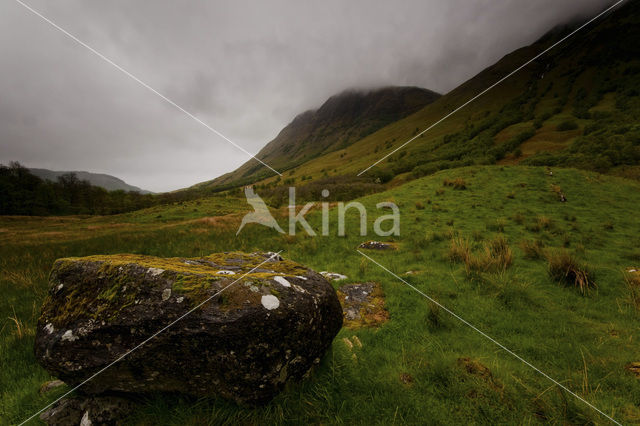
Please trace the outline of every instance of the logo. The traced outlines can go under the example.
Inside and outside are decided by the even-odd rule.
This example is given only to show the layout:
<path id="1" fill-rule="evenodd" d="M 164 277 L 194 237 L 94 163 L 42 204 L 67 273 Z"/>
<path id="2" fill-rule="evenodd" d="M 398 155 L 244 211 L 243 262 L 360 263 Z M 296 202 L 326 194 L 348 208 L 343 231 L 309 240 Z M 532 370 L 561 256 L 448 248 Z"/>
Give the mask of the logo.
<path id="1" fill-rule="evenodd" d="M 274 229 L 281 233 L 285 233 L 270 212 L 266 204 L 259 195 L 256 194 L 251 186 L 247 186 L 244 190 L 247 202 L 249 204 L 253 207 L 254 211 L 246 214 L 243 218 L 240 226 L 235 236 L 239 234 L 246 224 L 253 223 L 257 223 Z"/>
<path id="2" fill-rule="evenodd" d="M 280 233 L 286 233 L 271 213 L 263 199 L 257 194 L 251 186 L 246 186 L 244 190 L 247 202 L 255 210 L 245 215 L 236 233 L 236 237 L 248 223 L 256 223 L 273 229 Z M 400 214 L 399 209 L 395 203 L 387 201 L 376 204 L 376 209 L 392 212 L 378 217 L 373 224 L 373 230 L 377 236 L 400 236 Z M 306 203 L 298 212 L 295 200 L 295 187 L 289 187 L 288 222 L 288 235 L 295 235 L 299 224 L 309 236 L 317 236 L 316 232 L 308 223 L 305 216 L 317 203 L 313 202 Z M 367 210 L 361 202 L 353 201 L 347 203 L 337 202 L 338 230 L 338 236 L 344 236 L 346 232 L 346 217 L 349 210 L 357 211 L 359 218 L 359 232 L 361 236 L 366 236 L 368 231 Z M 326 236 L 330 234 L 330 221 L 329 202 L 320 202 L 322 213 L 321 235 Z M 329 190 L 323 189 L 321 195 L 326 199 L 329 195 Z M 383 226 L 388 221 L 390 225 Z"/>

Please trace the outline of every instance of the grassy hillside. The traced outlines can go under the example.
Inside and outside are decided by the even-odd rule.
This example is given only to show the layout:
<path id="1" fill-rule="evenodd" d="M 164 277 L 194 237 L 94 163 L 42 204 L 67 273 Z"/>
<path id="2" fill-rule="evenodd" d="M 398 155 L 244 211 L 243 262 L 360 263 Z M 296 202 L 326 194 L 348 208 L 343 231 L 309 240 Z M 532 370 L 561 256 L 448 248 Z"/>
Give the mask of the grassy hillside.
<path id="1" fill-rule="evenodd" d="M 330 98 L 317 110 L 309 110 L 299 115 L 278 134 L 275 139 L 268 143 L 256 156 L 278 170 L 284 171 L 337 149 L 345 148 L 364 137 L 389 124 L 407 116 L 437 99 L 440 95 L 429 90 L 415 87 L 386 87 L 369 90 L 347 90 Z M 268 176 L 273 173 L 265 171 L 263 165 L 252 158 L 234 172 L 222 176 L 212 181 L 199 184 L 194 187 L 201 189 L 232 185 L 259 180 L 261 176 Z"/>
<path id="2" fill-rule="evenodd" d="M 283 255 L 315 269 L 345 273 L 350 279 L 340 283 L 374 281 L 381 283 L 391 320 L 378 329 L 342 329 L 326 357 L 306 381 L 291 386 L 266 407 L 249 409 L 218 400 L 191 400 L 169 396 L 152 396 L 130 422 L 134 424 L 179 424 L 422 423 L 426 421 L 443 424 L 606 423 L 605 419 L 464 325 L 359 254 L 355 248 L 367 238 L 359 236 L 356 211 L 348 216 L 346 237 L 336 237 L 335 208 L 331 216 L 331 236 L 310 238 L 303 233 L 287 237 L 257 225 L 248 225 L 237 238 L 235 232 L 246 207 L 236 199 L 223 196 L 115 216 L 32 219 L 0 217 L 0 310 L 5 314 L 0 333 L 0 354 L 3 368 L 0 372 L 0 417 L 13 424 L 61 394 L 62 389 L 42 396 L 37 389 L 49 376 L 35 362 L 32 351 L 35 321 L 47 286 L 47 274 L 54 258 L 124 252 L 166 256 L 195 256 L 230 250 L 284 250 Z M 636 213 L 640 200 L 639 182 L 572 169 L 513 166 L 476 166 L 442 171 L 389 190 L 359 199 L 369 208 L 369 232 L 377 215 L 376 202 L 395 201 L 401 209 L 401 236 L 394 239 L 398 251 L 366 252 L 386 267 L 460 315 L 617 420 L 632 423 L 640 420 L 638 379 L 624 367 L 638 360 L 639 278 L 624 271 L 640 266 L 640 231 Z M 549 273 L 549 265 L 568 264 L 567 253 L 595 285 L 584 294 L 578 288 Z M 314 211 L 309 217 L 314 228 L 320 226 L 320 212 Z M 564 193 L 568 201 L 560 202 L 558 192 Z"/>
<path id="3" fill-rule="evenodd" d="M 634 178 L 640 178 L 640 1 L 630 1 L 539 59 L 381 163 L 364 175 L 371 182 L 382 176 L 396 183 L 431 174 L 438 170 L 477 164 L 513 164 L 567 166 Z M 257 182 L 263 189 L 294 184 L 299 187 L 314 181 L 342 176 L 345 182 L 468 100 L 506 75 L 567 34 L 570 28 L 553 30 L 533 44 L 514 51 L 449 93 L 411 115 L 388 125 L 350 145 L 311 159 L 286 172 L 284 177 L 271 176 Z M 240 181 L 235 174 L 224 181 L 230 186 L 249 183 L 252 179 Z M 218 181 L 200 188 L 215 189 Z"/>

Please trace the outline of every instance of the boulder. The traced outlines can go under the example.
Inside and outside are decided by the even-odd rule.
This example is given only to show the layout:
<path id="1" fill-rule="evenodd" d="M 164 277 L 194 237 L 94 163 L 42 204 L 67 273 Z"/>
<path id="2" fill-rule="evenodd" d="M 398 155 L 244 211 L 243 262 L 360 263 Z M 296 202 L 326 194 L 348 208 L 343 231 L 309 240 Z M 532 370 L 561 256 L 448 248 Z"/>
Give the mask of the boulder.
<path id="1" fill-rule="evenodd" d="M 35 345 L 36 360 L 47 370 L 73 388 L 103 368 L 109 368 L 82 386 L 80 391 L 90 395 L 108 392 L 128 393 L 175 392 L 198 396 L 220 396 L 242 403 L 256 404 L 267 402 L 277 394 L 288 380 L 300 379 L 325 352 L 342 326 L 342 310 L 335 291 L 326 279 L 314 271 L 270 253 L 222 253 L 199 258 L 161 258 L 137 255 L 115 255 L 60 259 L 54 265 L 50 275 L 50 289 L 38 321 Z M 116 364 L 108 366 L 131 349 L 135 349 Z M 169 327 L 140 347 L 148 338 L 165 327 Z"/>

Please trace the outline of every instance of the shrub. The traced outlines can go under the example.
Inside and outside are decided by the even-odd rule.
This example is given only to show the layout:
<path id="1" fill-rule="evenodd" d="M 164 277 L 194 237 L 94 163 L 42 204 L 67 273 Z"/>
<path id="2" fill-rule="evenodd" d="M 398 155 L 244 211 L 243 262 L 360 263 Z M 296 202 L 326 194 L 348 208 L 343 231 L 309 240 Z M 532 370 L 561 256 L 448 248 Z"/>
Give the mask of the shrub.
<path id="1" fill-rule="evenodd" d="M 387 169 L 374 169 L 371 173 L 372 178 L 377 182 L 384 184 L 388 182 L 393 179 L 394 175 L 393 172 Z"/>
<path id="2" fill-rule="evenodd" d="M 452 180 L 446 179 L 444 179 L 443 184 L 443 186 L 449 186 L 454 188 L 455 189 L 459 190 L 463 190 L 467 188 L 465 180 L 461 178 L 456 178 Z"/>
<path id="3" fill-rule="evenodd" d="M 572 254 L 564 250 L 548 254 L 547 256 L 548 266 L 548 271 L 551 278 L 555 281 L 562 284 L 578 288 L 583 295 L 587 293 L 590 288 L 596 287 L 593 277 L 593 272 L 584 264 L 575 258 Z"/>
<path id="4" fill-rule="evenodd" d="M 576 122 L 571 120 L 566 120 L 557 125 L 556 130 L 559 131 L 568 131 L 578 129 L 578 126 Z"/>

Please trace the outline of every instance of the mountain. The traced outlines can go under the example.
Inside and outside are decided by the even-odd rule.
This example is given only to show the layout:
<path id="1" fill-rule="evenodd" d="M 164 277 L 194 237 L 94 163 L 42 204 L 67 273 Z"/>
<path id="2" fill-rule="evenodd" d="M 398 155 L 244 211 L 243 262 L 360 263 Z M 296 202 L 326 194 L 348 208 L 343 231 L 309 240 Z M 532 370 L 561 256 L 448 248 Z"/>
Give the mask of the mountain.
<path id="1" fill-rule="evenodd" d="M 331 97 L 318 109 L 304 112 L 295 117 L 292 122 L 282 129 L 279 134 L 255 156 L 278 170 L 284 171 L 324 154 L 344 148 L 387 125 L 411 114 L 439 98 L 440 95 L 429 90 L 416 87 L 385 87 L 371 90 L 347 90 Z M 260 176 L 267 175 L 263 165 L 252 158 L 235 171 L 198 186 L 214 186 L 241 180 L 254 180 Z"/>
<path id="2" fill-rule="evenodd" d="M 29 168 L 29 171 L 33 174 L 45 180 L 56 181 L 59 176 L 70 173 L 74 173 L 81 180 L 85 180 L 89 181 L 91 185 L 101 187 L 109 191 L 120 190 L 138 192 L 142 194 L 150 194 L 150 192 L 129 184 L 118 178 L 107 174 L 92 173 L 84 171 L 54 171 L 46 169 L 34 168 Z"/>
<path id="3" fill-rule="evenodd" d="M 395 183 L 431 174 L 438 170 L 477 164 L 516 164 L 573 167 L 640 179 L 640 1 L 630 1 L 612 11 L 540 57 L 409 144 L 367 171 L 363 176 L 391 176 Z M 318 110 L 301 114 L 257 155 L 279 171 L 287 170 L 285 184 L 309 185 L 310 181 L 342 178 L 347 183 L 356 175 L 556 42 L 579 25 L 572 23 L 552 29 L 532 44 L 516 50 L 451 91 L 409 114 L 412 108 L 404 109 L 397 120 L 384 125 L 363 112 L 370 110 L 352 98 L 370 99 L 366 95 L 347 92 L 332 98 Z M 266 188 L 281 185 L 281 179 L 253 160 L 231 173 L 195 187 L 212 191 L 254 182 Z M 381 95 L 374 110 L 391 121 L 393 106 L 382 105 L 389 99 Z"/>

